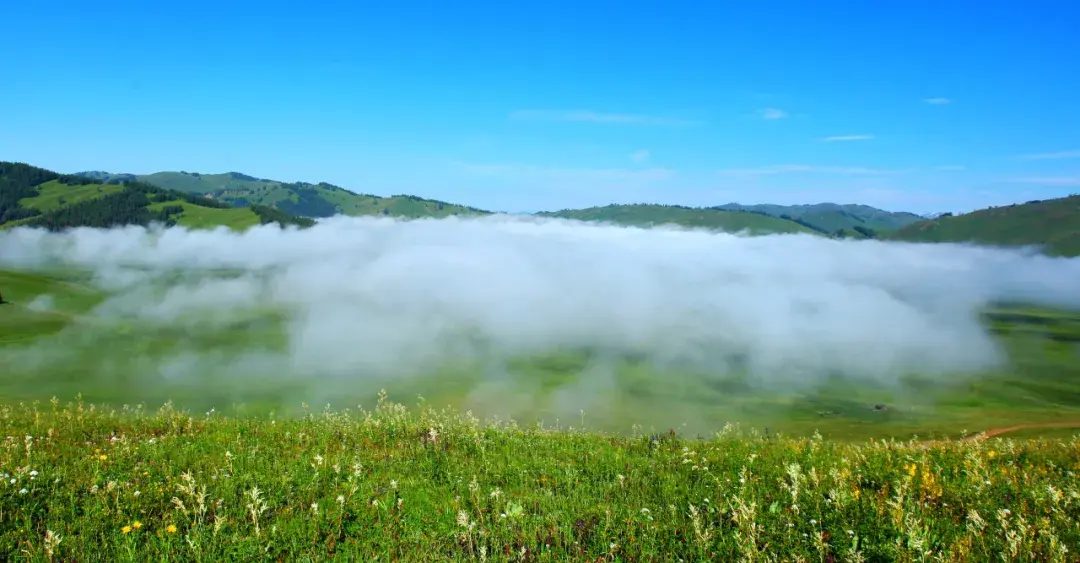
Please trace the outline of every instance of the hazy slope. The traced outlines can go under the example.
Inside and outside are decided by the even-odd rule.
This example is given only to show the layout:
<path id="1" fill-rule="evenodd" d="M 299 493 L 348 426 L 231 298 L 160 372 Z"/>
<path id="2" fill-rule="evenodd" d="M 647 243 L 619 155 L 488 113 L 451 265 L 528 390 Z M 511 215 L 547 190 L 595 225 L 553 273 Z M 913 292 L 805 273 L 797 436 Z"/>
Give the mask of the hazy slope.
<path id="1" fill-rule="evenodd" d="M 785 216 L 803 221 L 828 232 L 832 233 L 842 229 L 850 231 L 857 227 L 867 228 L 876 231 L 891 231 L 922 220 L 922 216 L 913 213 L 884 211 L 867 205 L 826 203 L 787 206 L 771 204 L 743 205 L 735 203 L 730 203 L 714 207 L 717 209 L 750 211 L 764 213 L 776 217 Z"/>
<path id="2" fill-rule="evenodd" d="M 582 209 L 564 210 L 556 212 L 542 212 L 537 215 L 589 221 L 598 221 L 630 226 L 657 226 L 665 224 L 675 224 L 688 227 L 698 227 L 733 232 L 747 230 L 752 234 L 787 233 L 815 233 L 812 229 L 789 220 L 759 214 L 703 208 L 696 208 L 650 204 L 634 204 L 630 205 L 612 205 Z"/>
<path id="3" fill-rule="evenodd" d="M 147 225 L 153 222 L 197 228 L 212 228 L 220 226 L 241 230 L 251 226 L 273 222 L 283 225 L 309 226 L 313 223 L 264 206 L 237 208 L 225 203 L 194 194 L 164 189 L 135 181 L 123 183 L 102 183 L 122 181 L 124 176 L 97 174 L 96 178 L 66 175 L 20 163 L 0 162 L 0 228 L 25 226 L 61 229 L 86 226 L 99 227 L 136 224 Z"/>
<path id="4" fill-rule="evenodd" d="M 1026 245 L 1041 245 L 1047 254 L 1061 256 L 1080 256 L 1080 194 L 1069 197 L 989 208 L 957 216 L 942 216 L 935 219 L 922 221 L 905 227 L 888 236 L 892 240 L 920 242 L 972 242 L 981 244 L 1015 246 Z"/>

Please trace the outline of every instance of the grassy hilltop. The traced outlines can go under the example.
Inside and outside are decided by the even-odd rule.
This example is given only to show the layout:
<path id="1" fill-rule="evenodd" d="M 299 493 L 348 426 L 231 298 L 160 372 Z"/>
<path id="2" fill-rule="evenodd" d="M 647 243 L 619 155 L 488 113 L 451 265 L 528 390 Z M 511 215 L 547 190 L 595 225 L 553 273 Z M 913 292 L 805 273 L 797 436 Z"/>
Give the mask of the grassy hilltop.
<path id="1" fill-rule="evenodd" d="M 1037 245 L 1042 247 L 1047 254 L 1061 256 L 1080 256 L 1080 194 L 1066 197 L 984 209 L 956 216 L 949 215 L 908 225 L 889 235 L 887 239 L 915 242 L 971 242 L 990 245 L 1017 246 Z"/>
<path id="2" fill-rule="evenodd" d="M 237 229 L 273 222 L 283 225 L 311 226 L 312 221 L 295 217 L 264 205 L 241 208 L 200 196 L 161 188 L 136 181 L 116 184 L 79 176 L 64 175 L 20 163 L 0 162 L 0 229 L 22 226 L 58 229 L 81 226 L 102 227 L 133 224 L 146 225 L 152 222 L 196 228 L 224 226 Z"/>
<path id="3" fill-rule="evenodd" d="M 340 214 L 355 216 L 368 215 L 383 215 L 407 218 L 442 217 L 461 215 L 481 215 L 490 213 L 481 209 L 408 195 L 397 195 L 386 197 L 357 193 L 323 182 L 313 184 L 301 182 L 292 183 L 258 178 L 236 172 L 206 174 L 185 172 L 161 172 L 144 175 L 119 174 L 115 175 L 103 172 L 83 172 L 83 176 L 108 181 L 132 177 L 149 184 L 186 193 L 203 195 L 241 207 L 255 205 L 274 207 L 291 214 L 307 217 L 320 218 Z"/>
<path id="4" fill-rule="evenodd" d="M 803 205 L 792 205 L 788 206 L 769 204 L 743 205 L 735 203 L 730 203 L 714 207 L 721 210 L 740 211 L 763 213 L 770 216 L 802 221 L 828 233 L 843 231 L 853 232 L 855 237 L 860 236 L 856 228 L 869 230 L 878 233 L 888 232 L 922 220 L 922 216 L 906 212 L 890 212 L 864 205 L 827 203 Z"/>

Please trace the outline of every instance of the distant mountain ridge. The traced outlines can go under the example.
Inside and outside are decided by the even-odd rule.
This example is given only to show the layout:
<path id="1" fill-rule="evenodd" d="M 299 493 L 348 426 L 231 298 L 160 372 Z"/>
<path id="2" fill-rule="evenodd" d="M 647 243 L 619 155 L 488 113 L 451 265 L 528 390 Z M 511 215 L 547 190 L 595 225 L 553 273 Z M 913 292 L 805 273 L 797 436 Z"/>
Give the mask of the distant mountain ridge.
<path id="1" fill-rule="evenodd" d="M 745 231 L 755 235 L 790 233 L 827 234 L 808 226 L 788 219 L 761 214 L 710 208 L 697 208 L 675 205 L 643 204 L 613 204 L 607 206 L 578 209 L 569 209 L 553 212 L 540 212 L 535 215 L 587 221 L 606 222 L 629 226 L 648 227 L 672 224 L 688 227 L 703 228 L 733 232 Z"/>
<path id="2" fill-rule="evenodd" d="M 91 171 L 78 174 L 105 182 L 138 180 L 167 189 L 204 195 L 240 206 L 256 204 L 274 207 L 295 215 L 316 218 L 328 217 L 340 213 L 348 215 L 381 215 L 410 217 L 442 217 L 454 215 L 483 215 L 491 212 L 473 207 L 407 195 L 385 197 L 354 192 L 328 183 L 283 182 L 235 172 L 212 174 L 182 171 L 135 175 Z M 638 207 L 618 212 L 618 206 L 544 212 L 537 215 L 568 217 L 603 216 L 608 222 L 630 221 L 624 224 L 651 224 L 677 216 L 696 224 L 753 225 L 764 229 L 766 224 L 780 232 L 815 231 L 833 236 L 865 238 L 896 229 L 924 218 L 913 213 L 891 212 L 864 205 L 828 203 L 786 206 L 769 204 L 747 205 L 731 203 L 704 209 L 715 211 L 753 213 L 796 223 L 799 227 L 773 222 L 717 215 L 707 219 L 708 211 L 699 211 L 694 217 L 685 211 L 674 211 L 681 206 L 653 206 L 647 209 Z"/>
<path id="3" fill-rule="evenodd" d="M 827 232 L 852 231 L 859 227 L 876 232 L 891 231 L 922 220 L 923 216 L 907 212 L 891 212 L 860 204 L 844 204 L 828 203 L 793 205 L 760 204 L 746 205 L 735 203 L 730 203 L 713 207 L 716 209 L 764 213 L 771 216 L 794 219 L 814 226 Z"/>
<path id="4" fill-rule="evenodd" d="M 237 172 L 210 174 L 183 171 L 177 172 L 160 172 L 143 175 L 121 174 L 94 171 L 77 174 L 109 183 L 126 181 L 131 178 L 166 189 L 207 196 L 240 207 L 260 205 L 276 208 L 297 216 L 313 218 L 324 218 L 339 214 L 355 216 L 368 215 L 381 215 L 411 218 L 489 214 L 487 210 L 409 195 L 395 195 L 387 197 L 358 193 L 327 183 L 286 182 L 256 177 Z"/>
<path id="5" fill-rule="evenodd" d="M 408 195 L 384 197 L 355 193 L 332 184 L 285 183 L 234 172 L 219 174 L 173 172 L 139 175 L 89 171 L 74 175 L 61 174 L 22 163 L 0 162 L 0 229 L 24 225 L 50 228 L 144 224 L 155 221 L 195 228 L 226 226 L 236 229 L 273 222 L 282 225 L 311 226 L 312 218 L 342 213 L 353 215 L 375 214 L 407 218 L 489 214 L 481 209 Z M 1006 246 L 1036 246 L 1052 256 L 1080 256 L 1080 193 L 1067 197 L 994 207 L 963 214 L 941 213 L 924 217 L 911 213 L 883 211 L 866 205 L 825 203 L 812 205 L 743 205 L 734 203 L 702 208 L 652 204 L 622 204 L 536 213 L 540 216 L 648 227 L 669 224 L 751 234 L 788 233 L 818 234 L 835 238 L 871 238 L 915 242 L 962 242 Z"/>

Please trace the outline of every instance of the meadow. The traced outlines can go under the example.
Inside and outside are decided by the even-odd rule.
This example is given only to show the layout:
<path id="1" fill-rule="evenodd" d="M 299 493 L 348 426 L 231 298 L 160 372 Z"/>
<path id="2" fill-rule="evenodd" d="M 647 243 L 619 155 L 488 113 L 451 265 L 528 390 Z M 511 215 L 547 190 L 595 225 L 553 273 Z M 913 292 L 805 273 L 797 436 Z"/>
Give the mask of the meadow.
<path id="1" fill-rule="evenodd" d="M 676 561 L 717 560 L 847 561 L 1012 560 L 1073 561 L 1080 538 L 1080 441 L 1070 427 L 1026 428 L 984 440 L 958 439 L 1001 426 L 1080 421 L 1080 314 L 1005 304 L 984 310 L 983 321 L 1010 358 L 1004 368 L 977 374 L 912 374 L 896 382 L 826 378 L 807 386 L 764 385 L 736 371 L 721 378 L 631 357 L 601 358 L 595 351 L 569 349 L 507 361 L 496 380 L 485 379 L 485 365 L 463 362 L 410 378 L 336 381 L 276 376 L 273 363 L 257 364 L 253 376 L 231 380 L 214 371 L 215 361 L 257 350 L 277 352 L 290 346 L 280 320 L 288 312 L 267 304 L 238 315 L 177 324 L 93 313 L 107 297 L 88 274 L 71 271 L 0 271 L 0 358 L 5 362 L 0 413 L 0 551 L 6 560 L 371 560 Z M 173 374 L 160 366 L 186 350 L 199 350 L 203 359 Z"/>

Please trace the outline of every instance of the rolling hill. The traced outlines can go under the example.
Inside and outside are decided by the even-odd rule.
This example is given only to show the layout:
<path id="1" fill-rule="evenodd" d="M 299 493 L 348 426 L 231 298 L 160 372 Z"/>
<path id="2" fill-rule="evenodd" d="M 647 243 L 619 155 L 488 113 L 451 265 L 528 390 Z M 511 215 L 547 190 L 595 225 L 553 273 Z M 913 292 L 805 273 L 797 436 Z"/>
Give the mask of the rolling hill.
<path id="1" fill-rule="evenodd" d="M 868 229 L 876 233 L 891 231 L 922 220 L 921 215 L 905 212 L 890 212 L 865 205 L 825 203 L 787 206 L 771 204 L 741 205 L 735 202 L 713 207 L 720 210 L 759 212 L 775 217 L 788 218 L 811 225 L 818 229 L 831 233 L 835 233 L 840 230 L 851 231 Z"/>
<path id="2" fill-rule="evenodd" d="M 587 221 L 600 221 L 623 225 L 644 227 L 668 224 L 676 224 L 688 227 L 708 228 L 730 232 L 748 231 L 752 234 L 793 233 L 816 233 L 814 229 L 790 220 L 754 213 L 668 205 L 645 204 L 613 205 L 608 206 L 538 213 L 539 216 L 554 217 Z"/>
<path id="3" fill-rule="evenodd" d="M 918 242 L 971 242 L 990 245 L 1011 246 L 1036 245 L 1042 247 L 1045 253 L 1056 256 L 1080 256 L 1080 194 L 1067 197 L 991 208 L 954 216 L 947 214 L 905 226 L 884 238 L 891 240 Z"/>
<path id="4" fill-rule="evenodd" d="M 132 224 L 148 225 L 153 222 L 197 228 L 224 226 L 239 230 L 256 225 L 274 222 L 280 225 L 312 226 L 314 221 L 293 216 L 274 208 L 258 205 L 242 208 L 194 194 L 164 189 L 137 181 L 110 178 L 111 183 L 105 183 L 102 178 L 66 175 L 20 163 L 0 162 L 0 229 L 19 226 L 42 227 L 54 230 L 80 226 L 103 227 Z"/>
<path id="5" fill-rule="evenodd" d="M 352 216 L 379 215 L 413 218 L 489 214 L 486 210 L 408 195 L 395 195 L 387 197 L 356 193 L 328 183 L 313 184 L 301 182 L 291 183 L 259 178 L 236 172 L 216 174 L 203 174 L 195 172 L 159 172 L 145 175 L 115 174 L 97 171 L 79 173 L 78 175 L 107 183 L 133 179 L 162 188 L 186 193 L 203 195 L 239 207 L 258 205 L 273 207 L 294 215 L 315 218 L 329 217 L 339 213 Z"/>

